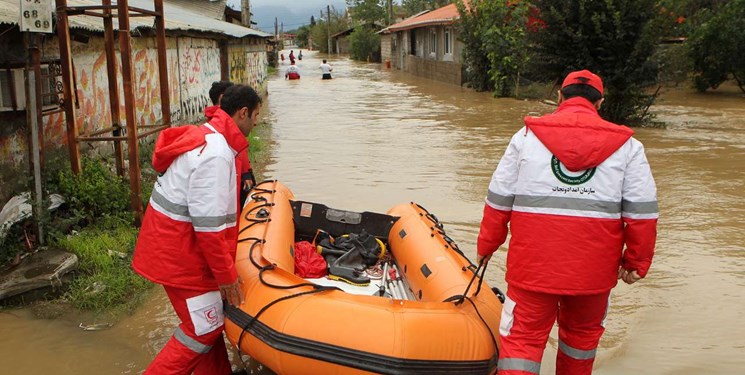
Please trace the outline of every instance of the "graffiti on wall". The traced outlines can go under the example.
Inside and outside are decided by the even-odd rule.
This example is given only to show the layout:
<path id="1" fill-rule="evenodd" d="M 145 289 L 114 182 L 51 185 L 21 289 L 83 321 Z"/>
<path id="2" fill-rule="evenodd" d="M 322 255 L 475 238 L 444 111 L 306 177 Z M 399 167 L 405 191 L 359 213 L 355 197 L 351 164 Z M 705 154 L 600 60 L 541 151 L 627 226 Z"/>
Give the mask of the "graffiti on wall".
<path id="1" fill-rule="evenodd" d="M 220 80 L 220 61 L 219 50 L 214 42 L 190 38 L 184 38 L 179 41 L 179 70 L 181 90 L 179 121 L 192 121 L 202 118 L 203 110 L 206 106 L 211 105 L 208 92 L 213 82 Z"/>
<path id="2" fill-rule="evenodd" d="M 266 71 L 267 62 L 266 51 L 249 51 L 245 46 L 239 45 L 229 47 L 229 77 L 232 82 L 245 84 L 249 85 L 255 89 L 260 93 L 265 93 L 266 89 L 267 69 Z"/>
<path id="3" fill-rule="evenodd" d="M 248 79 L 249 79 L 248 84 L 255 88 L 258 92 L 262 93 L 266 92 L 266 83 L 268 76 L 266 66 L 267 68 L 267 57 L 266 52 L 247 52 L 247 65 L 246 67 Z"/>
<path id="4" fill-rule="evenodd" d="M 189 38 L 169 38 L 167 52 L 171 117 L 173 123 L 195 122 L 203 119 L 203 108 L 211 104 L 208 95 L 212 82 L 220 80 L 220 53 L 216 40 Z M 106 128 L 112 125 L 106 59 L 103 38 L 91 38 L 88 44 L 78 44 L 72 51 L 77 89 L 76 124 L 81 135 Z M 138 125 L 152 125 L 162 121 L 157 50 L 153 39 L 136 37 L 133 41 L 133 60 L 134 75 L 132 84 L 135 98 L 135 117 Z M 251 85 L 261 93 L 266 93 L 266 53 L 248 51 L 243 45 L 229 51 L 230 80 Z M 42 118 L 45 141 L 49 148 L 67 144 L 65 117 L 64 113 L 56 113 Z M 27 144 L 25 130 L 0 140 L 0 158 L 19 164 L 25 159 Z M 120 123 L 125 124 L 125 111 L 120 71 L 120 57 L 117 52 L 116 62 L 120 103 Z M 43 48 L 47 51 L 58 51 L 57 44 L 51 41 Z"/>
<path id="5" fill-rule="evenodd" d="M 74 60 L 77 89 L 76 124 L 80 135 L 108 127 L 112 124 L 106 56 L 102 46 L 91 45 L 84 53 L 75 54 Z M 157 49 L 135 44 L 132 62 L 134 70 L 132 83 L 134 96 L 135 118 L 138 125 L 152 125 L 162 121 L 159 73 L 157 59 Z M 178 67 L 176 51 L 168 50 L 167 54 L 169 82 L 169 93 L 171 101 L 171 111 L 177 108 L 180 99 L 178 81 Z M 66 139 L 66 127 L 63 113 L 58 113 L 45 118 L 44 126 L 45 138 L 51 141 Z M 120 123 L 125 124 L 124 90 L 120 73 L 120 57 L 117 53 L 116 64 L 118 82 Z"/>
<path id="6" fill-rule="evenodd" d="M 237 83 L 248 83 L 246 66 L 247 67 L 246 53 L 241 47 L 230 48 L 229 57 L 229 63 L 230 81 Z"/>

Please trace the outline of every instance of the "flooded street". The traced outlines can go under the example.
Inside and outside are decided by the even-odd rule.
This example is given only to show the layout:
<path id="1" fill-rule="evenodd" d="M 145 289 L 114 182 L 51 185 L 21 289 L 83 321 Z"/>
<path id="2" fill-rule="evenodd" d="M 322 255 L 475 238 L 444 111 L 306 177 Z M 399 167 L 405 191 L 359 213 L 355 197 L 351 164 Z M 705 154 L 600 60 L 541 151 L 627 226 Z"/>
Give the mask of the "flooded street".
<path id="1" fill-rule="evenodd" d="M 522 117 L 530 113 L 545 114 L 554 108 L 538 102 L 501 99 L 383 69 L 378 65 L 330 58 L 335 80 L 321 81 L 320 56 L 304 50 L 304 60 L 298 62 L 302 77 L 299 81 L 283 80 L 285 65 L 269 81 L 269 97 L 262 110 L 266 127 L 259 132 L 266 148 L 257 168 L 263 178 L 280 180 L 292 189 L 298 199 L 319 202 L 338 209 L 384 212 L 398 203 L 416 201 L 445 222 L 445 229 L 471 259 L 475 261 L 475 244 L 489 179 L 511 136 L 522 126 Z M 620 285 L 613 291 L 611 309 L 595 366 L 595 374 L 729 374 L 745 372 L 745 331 L 745 197 L 745 99 L 738 95 L 669 93 L 653 109 L 667 129 L 637 129 L 636 137 L 643 142 L 657 183 L 660 215 L 657 255 L 647 278 L 632 286 Z M 0 351 L 4 353 L 3 370 L 10 374 L 139 374 L 172 333 L 176 320 L 160 287 L 155 287 L 147 304 L 108 330 L 88 332 L 77 327 L 86 317 L 68 316 L 55 320 L 36 319 L 27 309 L 0 311 Z M 487 272 L 490 284 L 504 289 L 505 251 L 494 255 Z M 557 340 L 553 332 L 545 354 L 541 374 L 553 374 Z"/>

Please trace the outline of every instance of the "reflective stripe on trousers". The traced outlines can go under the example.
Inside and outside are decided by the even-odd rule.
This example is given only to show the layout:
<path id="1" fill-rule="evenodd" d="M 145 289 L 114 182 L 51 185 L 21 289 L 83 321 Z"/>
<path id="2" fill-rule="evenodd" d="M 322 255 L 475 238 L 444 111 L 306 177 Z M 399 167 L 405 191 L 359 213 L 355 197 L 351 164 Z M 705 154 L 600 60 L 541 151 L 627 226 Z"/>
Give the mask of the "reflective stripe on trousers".
<path id="1" fill-rule="evenodd" d="M 500 358 L 498 364 L 498 372 L 511 371 L 520 371 L 524 373 L 536 374 L 536 375 L 540 374 L 540 369 L 541 365 L 540 362 L 517 358 Z"/>
<path id="2" fill-rule="evenodd" d="M 559 324 L 559 347 L 557 353 L 556 374 L 565 375 L 587 375 L 591 374 L 598 343 L 604 330 L 602 323 L 608 308 L 609 292 L 593 295 L 577 296 L 548 294 L 526 290 L 510 285 L 507 291 L 507 299 L 503 306 L 500 330 L 500 357 L 497 371 L 501 375 L 518 375 L 539 374 L 543 352 L 550 332 L 557 319 Z"/>
<path id="3" fill-rule="evenodd" d="M 222 323 L 218 328 L 197 335 L 192 315 L 187 305 L 187 301 L 204 296 L 206 292 L 189 290 L 165 286 L 166 292 L 181 322 L 170 339 L 145 371 L 144 375 L 181 375 L 185 374 L 204 375 L 227 375 L 231 373 L 231 368 L 222 334 L 223 330 Z"/>

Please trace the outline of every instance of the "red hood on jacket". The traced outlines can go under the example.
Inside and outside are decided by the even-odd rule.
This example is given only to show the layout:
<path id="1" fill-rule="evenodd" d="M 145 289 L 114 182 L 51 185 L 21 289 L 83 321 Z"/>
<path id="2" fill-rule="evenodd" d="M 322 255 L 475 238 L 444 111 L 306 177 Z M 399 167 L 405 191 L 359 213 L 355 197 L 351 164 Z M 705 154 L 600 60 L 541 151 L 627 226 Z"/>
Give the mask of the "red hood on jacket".
<path id="1" fill-rule="evenodd" d="M 247 152 L 249 144 L 246 138 L 240 130 L 238 126 L 230 116 L 218 106 L 214 106 L 205 108 L 205 113 L 208 117 L 208 123 L 224 136 L 230 147 L 237 153 L 237 157 L 240 161 L 240 172 L 244 173 L 251 169 L 250 163 Z"/>
<path id="2" fill-rule="evenodd" d="M 563 101 L 559 106 L 556 112 L 542 117 L 525 117 L 524 120 L 526 125 L 537 137 L 565 166 L 570 171 L 580 171 L 598 166 L 617 150 L 633 135 L 634 131 L 625 126 L 615 124 L 604 120 L 600 117 L 592 103 L 580 96 Z"/>
<path id="3" fill-rule="evenodd" d="M 209 106 L 205 107 L 204 111 L 205 117 L 206 117 L 208 121 L 213 117 L 214 117 L 217 110 L 221 108 L 220 107 L 219 105 L 211 105 L 213 106 Z"/>
<path id="4" fill-rule="evenodd" d="M 213 132 L 204 126 L 195 126 L 191 125 L 164 129 L 159 135 L 156 141 L 152 162 L 154 169 L 159 173 L 164 173 L 175 159 L 182 154 L 205 144 L 205 135 Z M 218 132 L 222 134 L 231 148 L 238 154 L 238 158 L 244 161 L 241 169 L 250 169 L 247 153 L 248 142 L 232 118 L 217 106 L 205 108 L 205 114 L 210 114 L 209 124 Z"/>
<path id="5" fill-rule="evenodd" d="M 155 148 L 152 159 L 152 164 L 155 170 L 159 173 L 164 173 L 175 159 L 182 154 L 205 144 L 205 132 L 198 127 L 194 126 L 183 126 L 179 127 L 168 128 L 161 131 L 156 141 Z"/>

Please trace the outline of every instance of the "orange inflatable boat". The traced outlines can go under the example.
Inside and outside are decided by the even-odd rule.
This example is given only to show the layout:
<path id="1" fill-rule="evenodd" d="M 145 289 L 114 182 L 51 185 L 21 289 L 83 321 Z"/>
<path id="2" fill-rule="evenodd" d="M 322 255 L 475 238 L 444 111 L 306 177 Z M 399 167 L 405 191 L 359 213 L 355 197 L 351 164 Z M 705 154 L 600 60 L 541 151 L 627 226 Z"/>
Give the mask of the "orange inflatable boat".
<path id="1" fill-rule="evenodd" d="M 239 220 L 240 230 L 236 261 L 246 302 L 239 306 L 226 306 L 226 333 L 229 341 L 241 351 L 279 374 L 315 375 L 344 374 L 495 374 L 498 355 L 497 339 L 501 307 L 499 290 L 489 288 L 483 280 L 483 268 L 473 265 L 446 234 L 436 217 L 414 203 L 395 206 L 385 214 L 336 210 L 321 204 L 296 200 L 290 190 L 277 181 L 265 181 L 254 188 Z M 368 288 L 322 279 L 306 280 L 294 274 L 294 244 L 300 240 L 311 240 L 320 229 L 334 236 L 366 231 L 385 245 L 396 269 L 403 277 L 396 292 L 384 292 L 374 284 L 387 282 L 372 280 Z"/>

